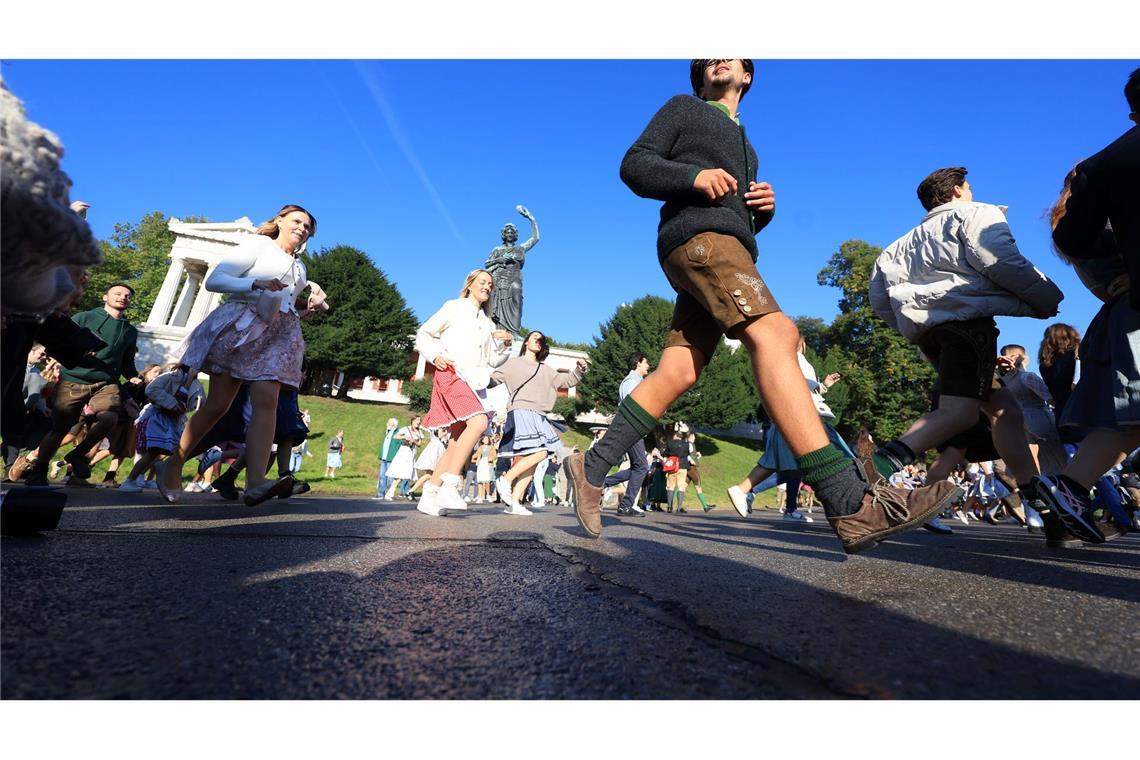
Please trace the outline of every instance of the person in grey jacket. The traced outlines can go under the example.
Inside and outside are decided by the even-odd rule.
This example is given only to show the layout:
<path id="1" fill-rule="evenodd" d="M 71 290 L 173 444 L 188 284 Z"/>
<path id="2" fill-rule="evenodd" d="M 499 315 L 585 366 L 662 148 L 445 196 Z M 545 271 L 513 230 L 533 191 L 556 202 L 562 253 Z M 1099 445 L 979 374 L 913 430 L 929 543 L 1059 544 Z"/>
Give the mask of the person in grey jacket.
<path id="1" fill-rule="evenodd" d="M 923 180 L 916 192 L 927 213 L 920 224 L 883 250 L 872 269 L 869 298 L 874 312 L 922 350 L 937 369 L 940 392 L 938 407 L 918 420 L 900 437 L 881 446 L 873 457 L 874 467 L 885 479 L 913 462 L 924 452 L 974 425 L 980 410 L 991 417 L 994 445 L 1021 488 L 1027 488 L 1039 471 L 1026 441 L 1021 411 L 1013 395 L 994 381 L 998 331 L 993 316 L 998 315 L 1052 317 L 1063 297 L 1058 287 L 1021 255 L 1000 207 L 975 201 L 964 167 L 938 169 Z"/>

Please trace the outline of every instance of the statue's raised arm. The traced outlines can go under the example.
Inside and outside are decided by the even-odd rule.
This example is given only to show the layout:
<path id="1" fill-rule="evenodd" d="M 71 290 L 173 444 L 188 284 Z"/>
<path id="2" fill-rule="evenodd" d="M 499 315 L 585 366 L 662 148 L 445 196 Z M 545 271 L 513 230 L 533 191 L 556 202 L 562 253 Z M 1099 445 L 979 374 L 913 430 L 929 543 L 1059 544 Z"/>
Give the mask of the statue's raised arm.
<path id="1" fill-rule="evenodd" d="M 522 216 L 530 221 L 532 230 L 531 237 L 520 246 L 524 253 L 529 251 L 539 240 L 539 232 L 536 219 L 526 207 L 522 205 L 517 205 L 516 210 Z"/>

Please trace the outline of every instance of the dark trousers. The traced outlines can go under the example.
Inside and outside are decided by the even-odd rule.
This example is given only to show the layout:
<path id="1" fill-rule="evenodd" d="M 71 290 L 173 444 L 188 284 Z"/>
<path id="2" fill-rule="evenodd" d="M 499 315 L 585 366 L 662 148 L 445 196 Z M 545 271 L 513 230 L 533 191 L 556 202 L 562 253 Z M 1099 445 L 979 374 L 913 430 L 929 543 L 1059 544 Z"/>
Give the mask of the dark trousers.
<path id="1" fill-rule="evenodd" d="M 628 451 L 630 462 L 630 467 L 606 477 L 604 483 L 605 487 L 611 487 L 615 484 L 628 481 L 626 490 L 619 507 L 624 510 L 631 508 L 648 473 L 648 467 L 645 448 L 643 440 L 639 439 Z"/>

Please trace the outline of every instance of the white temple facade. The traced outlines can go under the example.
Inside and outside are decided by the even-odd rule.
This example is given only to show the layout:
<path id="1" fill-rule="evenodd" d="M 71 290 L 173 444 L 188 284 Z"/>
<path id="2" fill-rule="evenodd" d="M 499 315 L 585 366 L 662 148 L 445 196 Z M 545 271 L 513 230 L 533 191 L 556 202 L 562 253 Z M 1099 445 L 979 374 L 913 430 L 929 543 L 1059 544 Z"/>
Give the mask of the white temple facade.
<path id="1" fill-rule="evenodd" d="M 174 217 L 168 221 L 168 229 L 176 235 L 170 254 L 170 266 L 153 307 L 146 320 L 138 326 L 138 364 L 156 363 L 165 364 L 173 361 L 173 353 L 187 334 L 221 303 L 222 294 L 208 292 L 202 285 L 210 270 L 226 257 L 231 248 L 257 229 L 248 217 L 244 217 L 233 222 L 184 223 Z"/>

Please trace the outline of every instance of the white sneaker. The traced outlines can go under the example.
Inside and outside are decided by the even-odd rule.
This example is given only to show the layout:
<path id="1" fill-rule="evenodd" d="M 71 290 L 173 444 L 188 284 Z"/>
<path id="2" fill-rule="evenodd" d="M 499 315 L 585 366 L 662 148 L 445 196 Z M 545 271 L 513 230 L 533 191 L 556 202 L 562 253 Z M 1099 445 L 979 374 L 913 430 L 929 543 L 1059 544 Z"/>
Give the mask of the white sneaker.
<path id="1" fill-rule="evenodd" d="M 417 504 L 417 510 L 423 513 L 434 516 L 446 516 L 447 510 L 439 507 L 436 501 L 436 497 L 439 491 L 431 491 L 425 486 L 422 494 Z"/>
<path id="2" fill-rule="evenodd" d="M 126 493 L 140 493 L 143 489 L 143 485 L 140 479 L 128 479 L 119 485 L 117 490 Z"/>
<path id="3" fill-rule="evenodd" d="M 495 479 L 495 490 L 499 492 L 499 498 L 509 507 L 514 506 L 515 501 L 515 497 L 511 495 L 511 484 L 507 482 L 506 478 L 501 475 Z"/>
<path id="4" fill-rule="evenodd" d="M 734 508 L 742 518 L 748 518 L 748 508 L 746 496 L 739 486 L 733 485 L 727 489 L 727 493 Z"/>
<path id="5" fill-rule="evenodd" d="M 445 509 L 449 511 L 456 510 L 468 510 L 468 503 L 460 496 L 455 486 L 445 483 L 439 487 L 435 497 L 435 502 L 441 509 Z"/>
<path id="6" fill-rule="evenodd" d="M 964 525 L 969 525 L 969 520 L 964 511 L 960 510 L 953 516 L 957 519 L 961 521 Z"/>
<path id="7" fill-rule="evenodd" d="M 196 493 L 201 492 L 201 488 L 199 483 L 192 482 L 183 487 L 183 491 L 190 493 Z"/>
<path id="8" fill-rule="evenodd" d="M 809 517 L 799 510 L 797 510 L 790 512 L 785 512 L 782 519 L 786 521 L 805 523 L 812 523 L 814 522 L 813 518 Z"/>
<path id="9" fill-rule="evenodd" d="M 632 504 L 634 505 L 631 505 L 631 509 L 636 513 L 644 513 L 644 509 L 643 509 L 636 504 Z"/>
<path id="10" fill-rule="evenodd" d="M 153 480 L 147 480 L 142 483 L 144 488 L 148 489 L 157 490 L 158 486 L 157 481 Z"/>
<path id="11" fill-rule="evenodd" d="M 504 513 L 512 515 L 525 516 L 533 515 L 533 512 L 520 504 L 515 504 L 505 509 Z"/>

